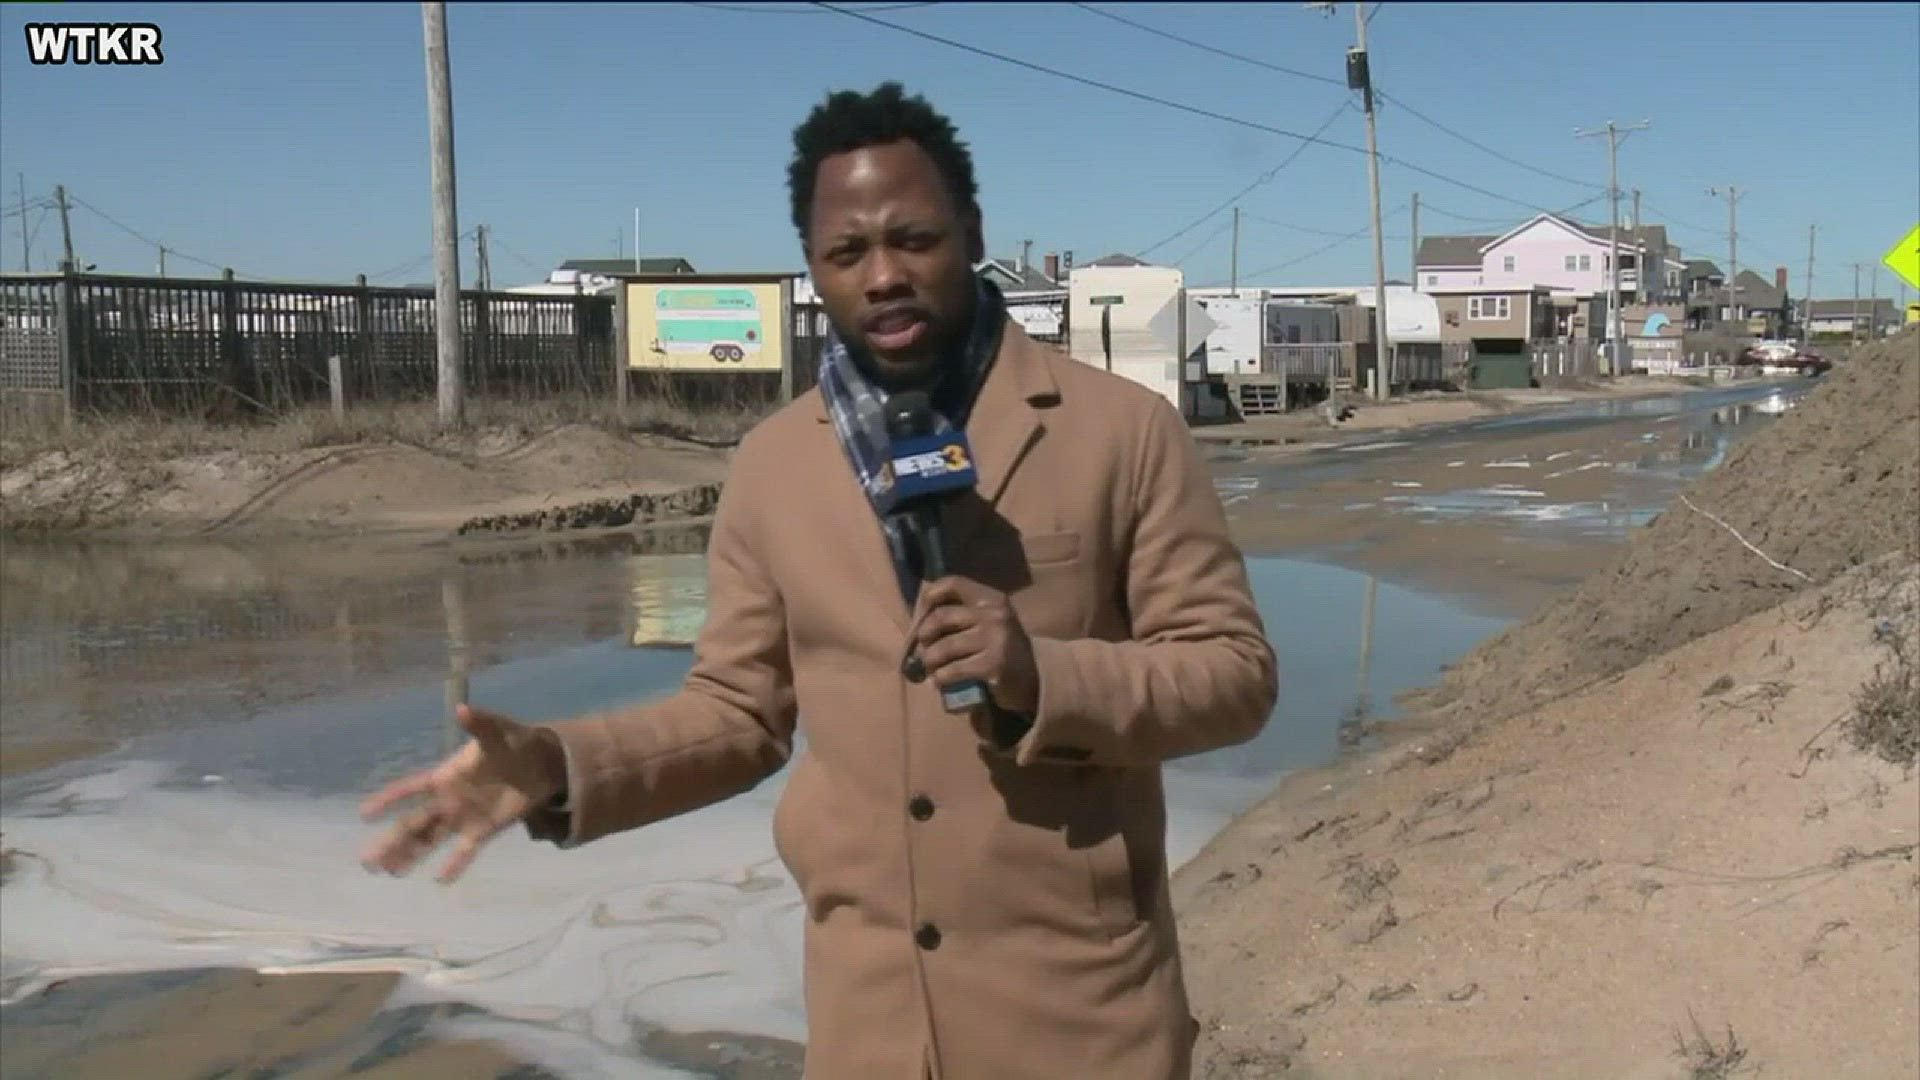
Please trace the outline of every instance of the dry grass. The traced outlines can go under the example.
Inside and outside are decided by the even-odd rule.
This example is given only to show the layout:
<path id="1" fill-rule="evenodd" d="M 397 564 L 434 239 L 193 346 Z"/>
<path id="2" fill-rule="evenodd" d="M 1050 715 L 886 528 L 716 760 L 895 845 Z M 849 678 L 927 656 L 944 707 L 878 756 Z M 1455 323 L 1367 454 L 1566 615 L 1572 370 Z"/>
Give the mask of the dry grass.
<path id="1" fill-rule="evenodd" d="M 442 430 L 433 399 L 352 403 L 339 421 L 324 403 L 274 410 L 247 419 L 217 420 L 149 411 L 82 417 L 70 423 L 55 415 L 10 415 L 0 431 L 0 467 L 16 466 L 49 451 L 85 451 L 121 460 L 161 460 L 217 451 L 269 454 L 343 445 L 398 443 L 460 451 L 518 442 L 565 426 L 588 425 L 619 434 L 649 434 L 711 446 L 730 446 L 779 404 L 771 389 L 732 380 L 689 385 L 646 373 L 636 379 L 624 415 L 609 393 L 565 392 L 503 396 L 469 396 L 463 430 Z"/>
<path id="2" fill-rule="evenodd" d="M 1693 1031 L 1691 1036 L 1683 1032 L 1676 1032 L 1676 1056 L 1682 1060 L 1692 1080 L 1723 1080 L 1752 1070 L 1747 1063 L 1748 1050 L 1740 1044 L 1731 1026 L 1727 1029 L 1724 1043 L 1716 1042 L 1690 1013 L 1689 1017 Z"/>
<path id="3" fill-rule="evenodd" d="M 1874 640 L 1887 654 L 1872 678 L 1859 689 L 1845 723 L 1846 735 L 1856 748 L 1871 752 L 1895 764 L 1911 768 L 1920 756 L 1920 654 L 1920 612 L 1909 594 L 1903 600 L 1883 605 L 1874 631 Z"/>

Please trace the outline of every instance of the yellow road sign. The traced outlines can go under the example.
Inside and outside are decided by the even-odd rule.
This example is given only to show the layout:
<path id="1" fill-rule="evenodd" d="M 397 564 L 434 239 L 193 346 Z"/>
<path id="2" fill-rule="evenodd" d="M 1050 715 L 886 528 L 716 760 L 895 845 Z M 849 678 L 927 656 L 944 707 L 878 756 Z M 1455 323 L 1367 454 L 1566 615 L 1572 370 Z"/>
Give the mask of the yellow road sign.
<path id="1" fill-rule="evenodd" d="M 1883 262 L 1913 288 L 1920 289 L 1920 225 L 1916 225 L 1911 232 L 1883 257 Z"/>

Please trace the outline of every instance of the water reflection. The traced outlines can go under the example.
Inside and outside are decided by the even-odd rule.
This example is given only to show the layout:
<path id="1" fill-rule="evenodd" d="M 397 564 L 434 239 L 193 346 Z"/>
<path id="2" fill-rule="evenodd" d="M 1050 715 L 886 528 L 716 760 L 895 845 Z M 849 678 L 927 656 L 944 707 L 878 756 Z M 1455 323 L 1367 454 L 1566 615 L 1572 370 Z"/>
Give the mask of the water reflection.
<path id="1" fill-rule="evenodd" d="M 685 651 L 632 646 L 689 639 L 705 602 L 699 558 L 640 555 L 614 547 L 547 557 L 451 563 L 363 590 L 312 587 L 265 571 L 229 588 L 147 582 L 150 609 L 99 595 L 93 608 L 62 612 L 43 595 L 31 628 L 45 640 L 86 640 L 126 704 L 184 692 L 199 712 L 153 705 L 117 753 L 0 781 L 0 830 L 21 854 L 0 925 L 0 976 L 11 999 L 73 974 L 238 966 L 280 971 L 396 970 L 408 975 L 395 1007 L 453 1000 L 485 1010 L 457 1021 L 566 1076 L 678 1074 L 642 1068 L 630 1047 L 663 1031 L 726 1031 L 801 1039 L 799 900 L 773 853 L 767 820 L 785 775 L 731 802 L 568 853 L 507 836 L 456 889 L 366 876 L 352 862 L 365 835 L 352 804 L 381 780 L 438 758 L 454 738 L 446 713 L 467 697 L 535 721 L 660 695 L 677 686 L 691 659 Z M 1262 736 L 1245 745 L 1179 762 L 1168 769 L 1171 857 L 1182 862 L 1287 770 L 1328 761 L 1340 751 L 1343 722 L 1391 715 L 1394 694 L 1421 684 L 1503 622 L 1327 565 L 1256 558 L 1249 569 L 1284 672 L 1280 708 Z M 183 648 L 169 635 L 134 632 L 155 622 L 151 610 L 208 612 L 194 621 L 300 670 L 316 690 L 263 702 L 193 689 L 213 672 L 179 670 Z M 67 661 L 23 668 L 23 691 L 46 702 L 75 669 Z M 268 595 L 294 618 L 229 627 L 210 613 L 252 610 Z M 394 678 L 351 677 L 371 663 Z"/>

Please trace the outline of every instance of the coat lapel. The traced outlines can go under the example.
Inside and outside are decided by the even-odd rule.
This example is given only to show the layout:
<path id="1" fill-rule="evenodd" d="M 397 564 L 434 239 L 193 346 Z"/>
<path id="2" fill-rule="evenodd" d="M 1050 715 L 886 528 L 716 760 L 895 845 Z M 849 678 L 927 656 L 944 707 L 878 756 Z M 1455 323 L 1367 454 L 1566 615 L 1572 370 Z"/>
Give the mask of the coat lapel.
<path id="1" fill-rule="evenodd" d="M 957 552 L 989 522 L 1013 478 L 1044 434 L 1043 409 L 1058 401 L 1059 392 L 1040 347 L 1027 336 L 1018 324 L 1009 319 L 1003 334 L 1000 350 L 976 401 L 966 429 L 978 476 L 978 499 L 959 500 L 947 517 L 950 540 Z"/>
<path id="2" fill-rule="evenodd" d="M 966 431 L 978 476 L 978 498 L 956 500 L 944 517 L 951 551 L 958 552 L 993 519 L 994 512 L 1012 479 L 1044 433 L 1042 410 L 1058 401 L 1059 391 L 1041 348 L 1010 318 L 1004 328 L 999 351 L 971 412 Z M 833 455 L 847 473 L 842 499 L 836 499 L 834 513 L 855 514 L 856 505 L 872 537 L 870 543 L 876 555 L 873 583 L 887 593 L 886 608 L 902 629 L 909 629 L 911 616 L 890 569 L 885 536 L 840 450 L 822 399 L 815 397 L 816 419 L 833 445 Z"/>

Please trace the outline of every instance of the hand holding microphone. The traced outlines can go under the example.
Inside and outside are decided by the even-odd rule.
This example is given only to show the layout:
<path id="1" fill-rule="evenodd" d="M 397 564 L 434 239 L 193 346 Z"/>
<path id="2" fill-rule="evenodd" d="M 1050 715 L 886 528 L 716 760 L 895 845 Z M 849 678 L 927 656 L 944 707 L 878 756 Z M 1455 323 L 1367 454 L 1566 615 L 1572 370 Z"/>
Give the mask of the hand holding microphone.
<path id="1" fill-rule="evenodd" d="M 958 713 L 989 705 L 1029 714 L 1037 706 L 1038 680 L 1030 642 L 1005 594 L 980 583 L 950 574 L 940 508 L 976 487 L 977 476 L 963 432 L 939 432 L 926 393 L 906 390 L 888 399 L 887 420 L 894 488 L 889 514 L 903 520 L 918 553 L 924 581 L 916 610 L 915 642 L 918 664 L 940 689 L 946 710 Z"/>

